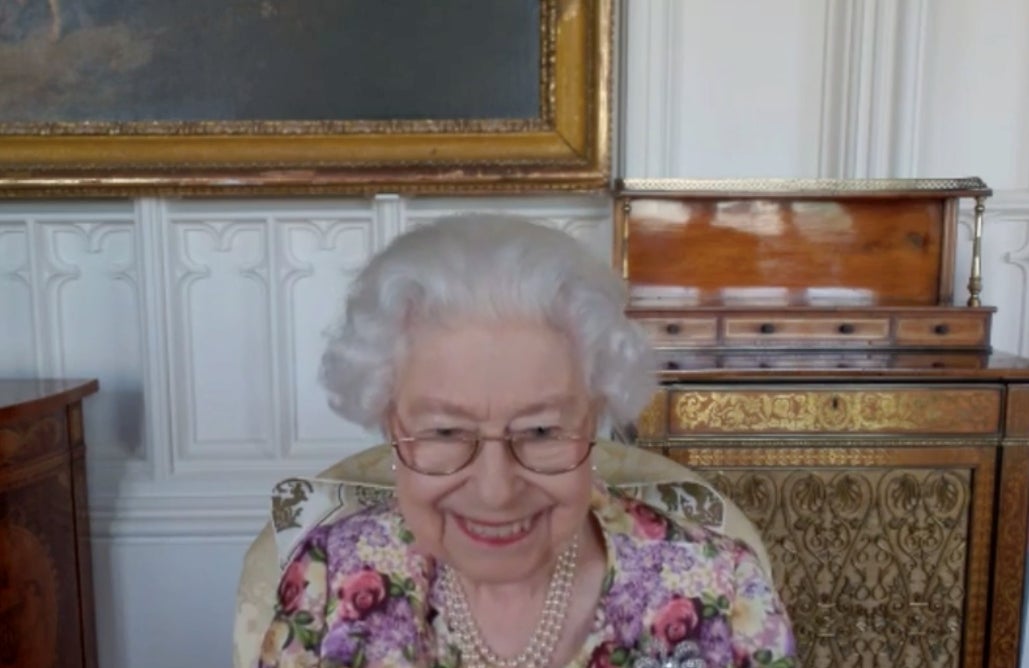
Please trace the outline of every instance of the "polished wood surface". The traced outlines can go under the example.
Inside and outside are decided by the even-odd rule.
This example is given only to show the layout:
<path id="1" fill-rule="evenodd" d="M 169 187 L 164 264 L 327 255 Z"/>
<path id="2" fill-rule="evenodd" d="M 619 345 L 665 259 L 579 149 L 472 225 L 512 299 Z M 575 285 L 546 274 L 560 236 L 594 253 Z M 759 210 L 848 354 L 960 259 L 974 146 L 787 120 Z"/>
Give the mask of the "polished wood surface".
<path id="1" fill-rule="evenodd" d="M 850 303 L 856 305 L 930 305 L 940 303 L 941 294 L 952 292 L 952 285 L 941 285 L 945 237 L 953 234 L 953 225 L 944 219 L 943 200 L 885 200 L 793 201 L 752 199 L 723 201 L 677 200 L 633 198 L 624 223 L 628 225 L 627 274 L 636 294 L 659 293 L 663 286 L 672 295 L 688 287 L 695 305 L 776 305 L 789 306 Z"/>
<path id="2" fill-rule="evenodd" d="M 91 668 L 96 666 L 93 599 L 81 400 L 98 389 L 97 381 L 46 380 L 0 380 L 0 665 L 48 668 Z"/>
<path id="3" fill-rule="evenodd" d="M 660 386 L 649 405 L 625 432 L 640 446 L 658 449 L 698 470 L 735 501 L 760 530 L 773 563 L 773 577 L 794 622 L 801 665 L 810 668 L 850 666 L 1016 667 L 1019 661 L 1029 526 L 1029 360 L 990 349 L 993 308 L 978 306 L 979 270 L 970 271 L 968 306 L 954 306 L 955 226 L 960 197 L 976 197 L 976 217 L 990 191 L 978 178 L 917 181 L 644 181 L 618 194 L 614 258 L 631 292 L 629 313 L 657 347 Z"/>
<path id="4" fill-rule="evenodd" d="M 659 378 L 666 381 L 683 380 L 701 380 L 715 377 L 728 380 L 789 380 L 795 378 L 816 378 L 838 380 L 882 379 L 888 381 L 903 381 L 929 379 L 995 379 L 1006 380 L 1029 379 L 1029 360 L 1002 352 L 878 351 L 871 352 L 830 350 L 820 351 L 714 351 L 669 349 L 658 351 Z"/>
<path id="5" fill-rule="evenodd" d="M 98 391 L 99 385 L 97 380 L 41 378 L 43 379 L 0 379 L 0 421 L 8 422 L 51 412 L 54 408 L 74 403 L 89 395 Z"/>
<path id="6" fill-rule="evenodd" d="M 654 345 L 660 348 L 742 349 L 835 348 L 879 348 L 895 350 L 960 349 L 983 351 L 988 350 L 992 319 L 995 309 L 991 307 L 886 307 L 846 308 L 839 307 L 741 308 L 703 307 L 693 308 L 649 308 L 631 307 L 627 314 L 647 331 Z"/>

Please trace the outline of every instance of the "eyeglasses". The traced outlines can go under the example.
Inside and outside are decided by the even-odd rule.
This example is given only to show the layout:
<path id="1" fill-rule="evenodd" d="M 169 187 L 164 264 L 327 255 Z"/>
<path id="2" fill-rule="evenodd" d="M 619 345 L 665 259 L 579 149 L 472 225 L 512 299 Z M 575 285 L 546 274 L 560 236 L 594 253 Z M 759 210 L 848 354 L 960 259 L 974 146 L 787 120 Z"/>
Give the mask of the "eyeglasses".
<path id="1" fill-rule="evenodd" d="M 569 472 L 579 467 L 588 457 L 596 442 L 583 436 L 570 434 L 554 428 L 534 428 L 512 432 L 501 437 L 487 437 L 474 432 L 455 429 L 438 429 L 395 439 L 391 444 L 401 462 L 411 470 L 425 475 L 442 476 L 456 473 L 470 465 L 479 453 L 482 443 L 486 441 L 502 441 L 518 464 L 535 473 L 553 475 Z"/>

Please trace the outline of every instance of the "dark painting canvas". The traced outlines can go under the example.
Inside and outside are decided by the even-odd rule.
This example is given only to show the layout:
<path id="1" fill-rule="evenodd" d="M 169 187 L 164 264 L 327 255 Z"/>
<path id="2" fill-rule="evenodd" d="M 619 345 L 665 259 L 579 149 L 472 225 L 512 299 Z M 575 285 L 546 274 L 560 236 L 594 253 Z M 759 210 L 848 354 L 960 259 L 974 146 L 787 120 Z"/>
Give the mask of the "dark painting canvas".
<path id="1" fill-rule="evenodd" d="M 112 122 L 246 120 L 522 119 L 540 116 L 540 5 L 538 0 L 0 0 L 0 122 Z"/>

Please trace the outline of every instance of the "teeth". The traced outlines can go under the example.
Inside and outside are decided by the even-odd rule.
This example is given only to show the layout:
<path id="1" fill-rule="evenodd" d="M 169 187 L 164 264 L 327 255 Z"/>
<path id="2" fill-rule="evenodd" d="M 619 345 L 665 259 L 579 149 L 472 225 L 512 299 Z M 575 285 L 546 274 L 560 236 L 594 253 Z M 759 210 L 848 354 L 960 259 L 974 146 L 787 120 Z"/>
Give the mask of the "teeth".
<path id="1" fill-rule="evenodd" d="M 472 533 L 488 538 L 507 538 L 516 535 L 529 532 L 532 522 L 532 518 L 530 517 L 519 521 L 508 524 L 500 525 L 483 525 L 475 523 L 469 520 L 465 520 L 465 525 Z"/>

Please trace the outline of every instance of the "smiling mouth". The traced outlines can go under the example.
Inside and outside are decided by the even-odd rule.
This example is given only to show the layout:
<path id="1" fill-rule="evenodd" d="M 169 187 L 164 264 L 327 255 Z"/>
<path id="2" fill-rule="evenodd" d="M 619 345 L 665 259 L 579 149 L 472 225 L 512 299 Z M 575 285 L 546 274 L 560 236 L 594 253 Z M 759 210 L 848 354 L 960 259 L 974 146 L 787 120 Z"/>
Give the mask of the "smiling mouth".
<path id="1" fill-rule="evenodd" d="M 513 543 L 521 539 L 530 533 L 539 515 L 538 513 L 514 522 L 500 524 L 492 523 L 487 524 L 477 522 L 468 518 L 457 516 L 456 519 L 459 526 L 469 537 L 476 541 L 496 545 L 500 545 Z"/>

